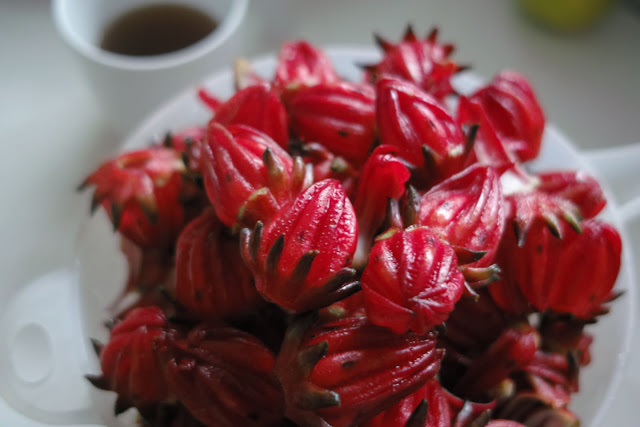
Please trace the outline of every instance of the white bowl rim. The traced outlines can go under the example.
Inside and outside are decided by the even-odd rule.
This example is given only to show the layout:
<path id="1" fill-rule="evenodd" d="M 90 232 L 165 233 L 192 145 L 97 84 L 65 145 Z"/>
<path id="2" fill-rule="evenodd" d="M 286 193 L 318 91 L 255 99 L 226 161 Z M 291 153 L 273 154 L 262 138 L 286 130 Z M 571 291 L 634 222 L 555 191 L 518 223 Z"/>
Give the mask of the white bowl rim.
<path id="1" fill-rule="evenodd" d="M 607 207 L 610 211 L 611 221 L 619 232 L 623 241 L 623 265 L 629 281 L 624 297 L 629 313 L 625 323 L 624 338 L 618 352 L 617 367 L 606 388 L 604 401 L 600 404 L 589 426 L 594 427 L 602 425 L 608 409 L 611 405 L 624 375 L 624 369 L 628 362 L 631 351 L 637 302 L 636 276 L 632 261 L 633 250 L 626 228 L 627 224 L 622 221 L 618 213 L 619 207 L 612 192 L 608 188 L 606 181 L 599 179 L 608 200 Z M 207 87 L 208 82 L 221 78 L 226 75 L 232 75 L 232 70 L 228 68 L 214 73 L 203 80 L 185 89 L 180 93 L 156 109 L 144 120 L 140 124 L 123 142 L 121 149 L 125 149 L 137 142 L 148 140 L 158 126 L 157 122 L 158 118 L 166 115 L 177 106 L 189 101 L 194 95 L 194 87 Z M 379 53 L 372 45 L 352 44 L 335 44 L 320 47 L 330 56 L 353 57 L 376 57 Z M 598 175 L 591 163 L 569 139 L 552 123 L 547 123 L 545 130 L 564 143 L 566 147 L 586 168 L 592 175 Z M 250 63 L 259 68 L 261 64 L 274 60 L 278 55 L 274 52 L 269 52 L 251 59 Z M 468 71 L 464 73 L 472 80 L 482 82 L 482 78 Z"/>

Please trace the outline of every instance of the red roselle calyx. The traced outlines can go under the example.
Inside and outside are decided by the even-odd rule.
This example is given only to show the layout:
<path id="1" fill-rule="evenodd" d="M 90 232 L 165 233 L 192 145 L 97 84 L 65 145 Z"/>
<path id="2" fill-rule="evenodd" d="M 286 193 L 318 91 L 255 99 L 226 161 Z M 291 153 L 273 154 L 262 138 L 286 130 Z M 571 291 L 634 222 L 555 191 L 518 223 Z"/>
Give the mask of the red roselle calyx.
<path id="1" fill-rule="evenodd" d="M 552 171 L 543 173 L 537 175 L 539 182 L 537 189 L 542 192 L 569 200 L 577 206 L 582 217 L 585 218 L 593 218 L 606 206 L 606 200 L 599 184 L 596 179 L 581 171 Z"/>
<path id="2" fill-rule="evenodd" d="M 207 208 L 201 215 L 188 224 L 178 238 L 176 249 L 176 278 L 175 295 L 180 304 L 201 319 L 215 319 L 240 316 L 253 311 L 263 302 L 255 288 L 251 273 L 238 255 L 238 238 L 230 236 L 224 229 L 222 224 L 217 218 L 212 208 Z"/>
<path id="3" fill-rule="evenodd" d="M 170 247 L 184 224 L 185 216 L 181 199 L 186 186 L 181 176 L 186 170 L 181 154 L 172 148 L 156 146 L 150 148 L 122 154 L 111 160 L 104 163 L 81 183 L 80 189 L 93 185 L 95 189 L 91 204 L 92 213 L 102 204 L 112 222 L 115 229 L 141 247 Z"/>
<path id="4" fill-rule="evenodd" d="M 469 163 L 479 163 L 486 166 L 490 166 L 498 170 L 501 174 L 507 171 L 515 173 L 515 177 L 526 185 L 531 181 L 531 177 L 525 172 L 515 154 L 509 151 L 504 142 L 500 140 L 496 132 L 489 123 L 487 118 L 482 112 L 481 106 L 470 103 L 466 97 L 461 96 L 458 103 L 458 107 L 456 119 L 460 128 L 466 128 L 473 129 L 473 144 L 469 156 Z"/>
<path id="5" fill-rule="evenodd" d="M 165 344 L 168 337 L 167 321 L 164 314 L 158 307 L 146 307 L 132 310 L 112 330 L 109 342 L 99 349 L 99 353 L 102 375 L 97 377 L 90 376 L 86 377 L 98 388 L 115 391 L 118 395 L 115 411 L 117 415 L 132 406 L 141 408 L 167 400 L 170 396 L 169 388 L 164 377 L 164 371 L 158 356 L 158 348 Z"/>
<path id="6" fill-rule="evenodd" d="M 276 90 L 267 83 L 253 85 L 240 90 L 218 108 L 214 116 L 215 121 L 225 126 L 232 125 L 244 125 L 249 126 L 266 134 L 279 144 L 283 149 L 287 149 L 289 144 L 288 125 L 288 116 Z"/>
<path id="7" fill-rule="evenodd" d="M 389 328 L 399 335 L 410 330 L 418 334 L 425 334 L 435 326 L 445 321 L 462 295 L 464 288 L 464 278 L 459 270 L 455 252 L 450 246 L 440 240 L 438 236 L 425 227 L 412 227 L 403 231 L 392 229 L 379 237 L 371 250 L 368 262 L 361 279 L 367 316 L 372 323 Z"/>
<path id="8" fill-rule="evenodd" d="M 304 142 L 318 142 L 335 154 L 344 158 L 355 165 L 362 165 L 371 151 L 375 136 L 376 115 L 375 110 L 375 95 L 373 87 L 368 85 L 344 82 L 330 84 L 325 83 L 299 89 L 290 98 L 287 103 L 287 110 L 290 116 L 292 136 Z"/>
<path id="9" fill-rule="evenodd" d="M 354 205 L 358 220 L 358 248 L 354 260 L 354 267 L 359 268 L 364 267 L 368 259 L 368 254 L 377 231 L 382 224 L 385 218 L 386 209 L 389 199 L 399 199 L 405 193 L 405 185 L 410 178 L 410 173 L 407 167 L 398 157 L 398 148 L 390 145 L 383 145 L 377 147 L 363 166 L 356 193 Z"/>
<path id="10" fill-rule="evenodd" d="M 287 417 L 301 425 L 330 425 L 336 427 L 358 425 L 377 413 L 383 411 L 421 387 L 435 375 L 439 368 L 442 351 L 435 348 L 435 335 L 418 336 L 414 334 L 397 335 L 386 329 L 372 324 L 364 317 L 346 318 L 309 327 L 311 315 L 294 322 L 289 328 L 276 362 L 276 373 L 283 387 L 285 397 Z"/>
<path id="11" fill-rule="evenodd" d="M 212 120 L 208 127 L 206 143 L 204 147 L 203 166 L 203 177 L 206 192 L 220 219 L 226 226 L 233 227 L 236 223 L 247 226 L 253 226 L 258 220 L 267 221 L 282 207 L 289 203 L 292 198 L 294 166 L 294 159 L 267 135 L 255 129 L 242 125 L 231 125 L 226 128 Z"/>
<path id="12" fill-rule="evenodd" d="M 561 222 L 562 238 L 555 237 L 544 223 L 537 221 L 529 232 L 526 240 L 522 246 L 518 246 L 514 236 L 507 232 L 498 255 L 498 261 L 503 268 L 503 280 L 493 284 L 489 287 L 492 296 L 502 308 L 509 311 L 513 310 L 514 299 L 512 293 L 519 292 L 533 307 L 542 312 L 549 310 L 560 313 L 571 314 L 582 319 L 590 319 L 607 311 L 603 305 L 615 296 L 611 291 L 614 285 L 620 268 L 621 256 L 621 238 L 613 227 L 594 219 L 581 222 L 581 233 L 576 232 Z"/>
<path id="13" fill-rule="evenodd" d="M 581 232 L 581 218 L 579 208 L 569 200 L 557 195 L 544 193 L 538 190 L 510 194 L 505 198 L 507 214 L 507 234 L 515 233 L 518 245 L 522 246 L 526 241 L 529 231 L 536 223 L 543 222 L 554 236 L 561 238 L 567 225 L 576 232 Z"/>
<path id="14" fill-rule="evenodd" d="M 258 291 L 266 298 L 293 312 L 301 312 L 326 306 L 358 290 L 359 284 L 354 280 L 355 271 L 349 267 L 356 249 L 357 231 L 355 212 L 341 185 L 336 180 L 324 180 L 313 185 L 300 194 L 290 206 L 281 210 L 277 216 L 263 226 L 260 222 L 252 232 L 244 228 L 242 236 L 242 254 L 253 273 Z"/>
<path id="15" fill-rule="evenodd" d="M 417 223 L 427 227 L 450 244 L 476 252 L 482 258 L 467 265 L 467 267 L 488 267 L 493 261 L 503 234 L 505 220 L 504 201 L 498 174 L 494 169 L 476 164 L 449 178 L 431 189 L 421 197 Z"/>
<path id="16" fill-rule="evenodd" d="M 400 157 L 417 168 L 416 173 L 419 178 L 421 187 L 427 187 L 452 175 L 463 168 L 469 151 L 469 146 L 458 125 L 443 105 L 431 96 L 412 83 L 394 78 L 385 77 L 378 81 L 376 87 L 376 111 L 381 143 L 396 146 Z"/>
<path id="17" fill-rule="evenodd" d="M 411 82 L 439 100 L 444 100 L 445 97 L 453 92 L 450 79 L 456 73 L 466 68 L 456 64 L 450 57 L 455 48 L 453 44 L 442 44 L 437 41 L 438 29 L 434 28 L 425 39 L 419 39 L 415 34 L 411 26 L 408 26 L 403 39 L 397 43 L 392 43 L 376 35 L 376 41 L 385 53 L 380 63 L 366 67 L 367 78 L 374 81 L 381 76 L 387 75 Z"/>
<path id="18" fill-rule="evenodd" d="M 301 87 L 327 83 L 331 84 L 336 83 L 340 80 L 336 73 L 330 60 L 323 51 L 305 41 L 284 42 L 279 54 L 277 69 L 275 73 L 275 85 L 282 91 L 294 91 Z"/>
<path id="19" fill-rule="evenodd" d="M 518 73 L 511 71 L 503 71 L 495 77 L 491 84 L 479 90 L 461 102 L 459 113 L 467 122 L 480 123 L 480 139 L 484 138 L 483 132 L 486 128 L 498 138 L 508 152 L 522 162 L 536 158 L 540 150 L 545 123 L 543 112 L 531 87 L 526 79 Z"/>
<path id="20" fill-rule="evenodd" d="M 538 332 L 527 323 L 520 323 L 504 331 L 491 345 L 485 352 L 473 360 L 465 373 L 453 389 L 456 395 L 476 400 L 481 400 L 493 397 L 492 394 L 509 375 L 525 366 L 533 359 L 536 352 L 539 347 L 540 339 Z"/>
<path id="21" fill-rule="evenodd" d="M 202 324 L 191 330 L 186 338 L 172 341 L 163 349 L 167 381 L 179 402 L 187 408 L 192 415 L 205 425 L 212 426 L 279 426 L 282 419 L 283 405 L 281 390 L 273 374 L 274 356 L 260 341 L 250 334 L 233 328 Z"/>

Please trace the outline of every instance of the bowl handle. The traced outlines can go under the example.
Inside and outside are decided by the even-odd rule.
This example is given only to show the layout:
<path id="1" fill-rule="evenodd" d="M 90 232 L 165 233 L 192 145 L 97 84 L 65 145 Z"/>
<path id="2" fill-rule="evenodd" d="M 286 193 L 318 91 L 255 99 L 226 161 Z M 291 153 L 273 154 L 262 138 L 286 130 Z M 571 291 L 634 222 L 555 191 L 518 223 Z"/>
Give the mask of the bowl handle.
<path id="1" fill-rule="evenodd" d="M 628 223 L 640 217 L 640 188 L 638 184 L 640 181 L 640 142 L 634 144 L 618 146 L 610 148 L 584 151 L 584 154 L 593 166 L 600 177 L 606 181 L 619 204 L 619 210 L 620 218 L 623 222 Z"/>
<path id="2" fill-rule="evenodd" d="M 90 370 L 84 343 L 79 337 L 84 336 L 76 319 L 77 305 L 77 272 L 69 268 L 63 268 L 49 272 L 22 287 L 6 302 L 0 315 L 0 395 L 10 407 L 32 420 L 48 424 L 68 425 L 87 424 L 103 424 L 93 407 L 88 383 L 83 376 Z"/>

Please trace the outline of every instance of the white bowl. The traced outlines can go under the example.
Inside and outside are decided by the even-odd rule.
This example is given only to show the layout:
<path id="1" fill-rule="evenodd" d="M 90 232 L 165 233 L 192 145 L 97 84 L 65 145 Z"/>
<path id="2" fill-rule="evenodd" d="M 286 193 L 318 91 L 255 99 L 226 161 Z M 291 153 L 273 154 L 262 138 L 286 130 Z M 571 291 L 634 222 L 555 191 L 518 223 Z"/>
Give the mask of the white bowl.
<path id="1" fill-rule="evenodd" d="M 614 289 L 627 293 L 613 304 L 611 313 L 589 328 L 595 339 L 592 348 L 592 363 L 581 372 L 581 391 L 574 396 L 571 405 L 582 421 L 582 426 L 605 426 L 605 412 L 615 395 L 616 389 L 623 373 L 624 365 L 631 344 L 636 299 L 635 279 L 631 261 L 631 250 L 620 208 L 599 171 L 607 168 L 591 162 L 551 125 L 546 126 L 541 156 L 531 165 L 535 170 L 542 170 L 559 168 L 584 170 L 600 178 L 609 204 L 601 216 L 618 228 L 624 243 L 622 268 Z M 89 337 L 106 342 L 109 336 L 103 322 L 110 316 L 105 309 L 120 291 L 126 278 L 126 263 L 119 250 L 118 241 L 106 216 L 100 210 L 95 216 L 87 219 L 79 234 L 78 245 L 77 281 L 73 281 L 71 313 L 81 326 L 76 337 L 84 351 L 80 355 L 74 354 L 75 370 L 67 375 L 79 375 L 99 372 L 99 363 L 91 347 Z M 202 83 L 190 88 L 154 112 L 124 141 L 123 151 L 146 146 L 149 142 L 163 137 L 167 131 L 175 131 L 188 126 L 205 124 L 210 117 L 210 111 L 201 104 L 196 95 L 196 88 L 202 86 L 223 99 L 233 94 L 233 81 L 231 69 L 211 76 Z M 379 58 L 378 52 L 369 47 L 342 47 L 326 49 L 340 75 L 351 80 L 359 80 L 360 70 L 356 65 L 374 62 Z M 124 425 L 121 419 L 116 420 L 112 414 L 114 393 L 101 392 L 89 387 L 93 400 L 93 411 L 100 414 L 102 422 L 111 425 Z M 252 61 L 254 69 L 266 77 L 272 77 L 277 62 L 272 54 Z M 455 86 L 462 93 L 468 92 L 479 86 L 481 81 L 470 73 L 456 77 Z M 85 408 L 54 417 L 69 424 L 73 422 L 86 422 L 88 412 Z M 608 166 L 626 156 L 622 154 L 608 157 Z M 52 416 L 50 412 L 37 412 L 39 419 Z M 626 208 L 625 217 L 637 216 L 639 209 L 634 209 L 630 215 Z M 55 343 L 57 331 L 48 329 L 51 338 Z M 3 397 L 11 391 L 0 385 Z M 14 404 L 19 399 L 12 395 Z"/>

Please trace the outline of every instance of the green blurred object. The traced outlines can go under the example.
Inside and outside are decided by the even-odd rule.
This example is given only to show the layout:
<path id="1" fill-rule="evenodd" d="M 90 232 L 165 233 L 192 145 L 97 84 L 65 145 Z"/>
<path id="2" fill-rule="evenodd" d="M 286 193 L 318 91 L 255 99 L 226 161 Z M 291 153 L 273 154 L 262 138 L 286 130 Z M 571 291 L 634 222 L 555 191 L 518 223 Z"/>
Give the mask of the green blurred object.
<path id="1" fill-rule="evenodd" d="M 590 28 L 603 18 L 612 7 L 616 0 L 517 0 L 524 13 L 539 23 L 554 30 L 567 33 L 574 33 Z"/>

